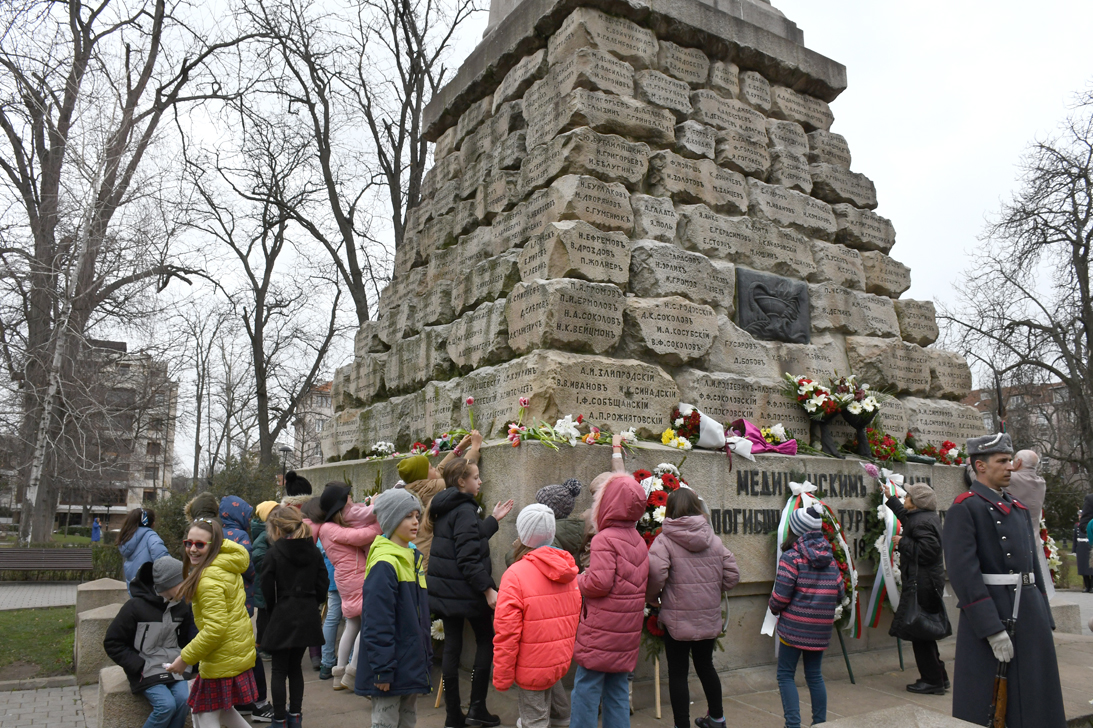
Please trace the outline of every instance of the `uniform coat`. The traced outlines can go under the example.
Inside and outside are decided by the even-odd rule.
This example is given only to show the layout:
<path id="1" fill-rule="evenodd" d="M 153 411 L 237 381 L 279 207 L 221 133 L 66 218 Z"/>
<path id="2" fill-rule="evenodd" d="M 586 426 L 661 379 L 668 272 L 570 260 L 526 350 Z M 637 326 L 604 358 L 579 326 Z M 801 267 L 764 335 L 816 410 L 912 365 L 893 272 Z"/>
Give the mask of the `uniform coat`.
<path id="1" fill-rule="evenodd" d="M 903 532 L 898 547 L 900 555 L 900 566 L 903 576 L 903 589 L 898 607 L 889 631 L 890 635 L 909 640 L 913 639 L 903 632 L 903 621 L 911 599 L 915 598 L 922 609 L 929 613 L 939 613 L 944 607 L 941 596 L 944 591 L 944 568 L 942 550 L 942 535 L 940 519 L 936 511 L 916 510 L 908 511 L 898 497 L 890 497 L 886 503 L 903 526 Z M 917 568 L 915 594 L 911 593 L 912 558 Z"/>
<path id="2" fill-rule="evenodd" d="M 615 476 L 606 483 L 597 513 L 597 532 L 591 542 L 589 567 L 576 578 L 584 603 L 578 628 L 574 656 L 578 664 L 588 670 L 611 673 L 633 672 L 637 663 L 649 573 L 648 548 L 636 529 L 636 522 L 645 513 L 646 499 L 643 489 L 630 476 Z"/>
<path id="3" fill-rule="evenodd" d="M 649 582 L 647 588 L 647 602 L 654 603 L 660 598 L 659 622 L 676 641 L 695 641 L 717 638 L 722 630 L 721 594 L 736 586 L 739 581 L 739 572 L 735 559 L 702 514 L 664 520 L 662 533 L 654 541 L 649 551 Z"/>
<path id="4" fill-rule="evenodd" d="M 1014 587 L 984 584 L 983 574 L 1034 573 L 1036 583 L 1023 586 L 1013 642 L 1016 653 L 1008 668 L 1008 705 L 1006 723 L 1011 728 L 1063 728 L 1066 724 L 1057 662 L 1051 632 L 1055 627 L 1045 591 L 1044 577 L 1034 550 L 1040 547 L 1028 510 L 1018 502 L 976 481 L 970 490 L 958 496 L 945 516 L 943 542 L 948 573 L 961 610 L 957 637 L 956 670 L 953 677 L 953 716 L 983 726 L 989 718 L 997 661 L 986 638 L 1005 630 L 1004 620 L 1012 618 Z"/>
<path id="5" fill-rule="evenodd" d="M 511 566 L 502 576 L 494 622 L 493 684 L 499 690 L 508 690 L 513 683 L 525 690 L 546 691 L 565 675 L 572 661 L 574 644 L 581 607 L 581 597 L 576 581 L 578 570 L 572 555 L 565 551 L 548 546 L 535 549 Z"/>
<path id="6" fill-rule="evenodd" d="M 269 620 L 261 640 L 263 649 L 271 652 L 296 647 L 322 646 L 324 642 L 319 608 L 327 599 L 329 580 L 322 554 L 310 538 L 291 539 L 281 538 L 271 544 L 265 556 L 261 584 L 269 613 Z"/>
<path id="7" fill-rule="evenodd" d="M 250 557 L 245 547 L 226 539 L 222 542 L 220 552 L 201 574 L 192 605 L 194 619 L 199 633 L 181 652 L 182 659 L 191 666 L 200 662 L 199 675 L 205 680 L 235 677 L 253 668 L 256 655 L 253 626 L 245 607 L 245 592 L 241 575 L 250 567 Z"/>
<path id="8" fill-rule="evenodd" d="M 440 616 L 472 618 L 491 614 L 484 593 L 489 589 L 497 588 L 492 576 L 489 540 L 498 530 L 498 522 L 492 515 L 482 519 L 478 519 L 478 505 L 474 497 L 455 488 L 448 488 L 435 496 L 429 507 L 429 514 L 434 517 L 432 549 L 427 575 L 428 591 L 432 611 Z"/>

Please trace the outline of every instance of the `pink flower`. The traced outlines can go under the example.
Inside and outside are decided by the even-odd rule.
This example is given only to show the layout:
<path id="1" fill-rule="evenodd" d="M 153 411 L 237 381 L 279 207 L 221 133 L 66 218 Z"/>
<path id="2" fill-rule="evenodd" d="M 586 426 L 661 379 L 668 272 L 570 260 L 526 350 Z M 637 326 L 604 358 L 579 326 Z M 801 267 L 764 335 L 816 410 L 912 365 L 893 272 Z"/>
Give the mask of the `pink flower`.
<path id="1" fill-rule="evenodd" d="M 528 407 L 530 402 L 528 398 L 522 396 L 519 400 L 519 405 L 524 408 Z"/>
<path id="2" fill-rule="evenodd" d="M 470 406 L 474 404 L 474 398 L 472 397 L 467 397 L 466 402 L 467 405 Z"/>
<path id="3" fill-rule="evenodd" d="M 879 478 L 880 474 L 878 469 L 876 465 L 872 463 L 867 463 L 863 465 L 863 466 L 868 475 L 873 478 Z"/>

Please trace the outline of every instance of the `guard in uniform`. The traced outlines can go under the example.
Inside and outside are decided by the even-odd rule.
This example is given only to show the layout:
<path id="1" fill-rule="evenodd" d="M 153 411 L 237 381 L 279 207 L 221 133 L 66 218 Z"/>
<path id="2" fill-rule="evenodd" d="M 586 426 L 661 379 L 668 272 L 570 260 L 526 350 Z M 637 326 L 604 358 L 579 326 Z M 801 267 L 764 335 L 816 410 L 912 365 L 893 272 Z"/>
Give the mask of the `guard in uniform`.
<path id="1" fill-rule="evenodd" d="M 1046 594 L 1044 577 L 1035 549 L 1040 545 L 1028 509 L 1006 493 L 1012 470 L 1012 444 L 1009 435 L 1002 433 L 967 440 L 967 450 L 975 478 L 970 489 L 956 498 L 944 519 L 943 544 L 948 574 L 960 608 L 953 686 L 953 717 L 979 725 L 987 725 L 991 710 L 998 661 L 1009 661 L 1006 724 L 1009 728 L 1065 728 L 1066 724 L 1057 662 L 1052 636 L 1054 624 Z"/>

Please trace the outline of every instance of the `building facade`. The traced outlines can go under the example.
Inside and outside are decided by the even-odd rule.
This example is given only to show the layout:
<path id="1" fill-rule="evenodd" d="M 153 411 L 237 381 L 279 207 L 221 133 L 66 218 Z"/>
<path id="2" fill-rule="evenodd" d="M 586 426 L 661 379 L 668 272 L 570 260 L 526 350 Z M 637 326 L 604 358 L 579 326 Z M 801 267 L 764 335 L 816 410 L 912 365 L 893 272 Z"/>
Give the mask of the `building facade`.
<path id="1" fill-rule="evenodd" d="M 312 387 L 299 401 L 294 422 L 294 450 L 292 459 L 289 463 L 290 467 L 310 467 L 322 464 L 323 460 L 321 441 L 324 429 L 333 414 L 332 391 L 332 381 L 327 381 Z"/>

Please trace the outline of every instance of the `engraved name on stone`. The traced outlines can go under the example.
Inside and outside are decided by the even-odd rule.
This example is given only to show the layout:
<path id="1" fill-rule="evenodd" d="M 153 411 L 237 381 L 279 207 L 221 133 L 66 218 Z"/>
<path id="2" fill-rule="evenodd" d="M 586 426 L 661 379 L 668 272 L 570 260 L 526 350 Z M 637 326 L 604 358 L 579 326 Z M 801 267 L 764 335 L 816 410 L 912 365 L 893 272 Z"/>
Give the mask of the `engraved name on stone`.
<path id="1" fill-rule="evenodd" d="M 634 241 L 631 251 L 629 284 L 632 291 L 648 297 L 682 296 L 698 303 L 706 304 L 731 315 L 734 307 L 735 272 L 731 263 L 715 263 L 702 254 L 684 250 L 676 245 L 648 240 Z"/>
<path id="2" fill-rule="evenodd" d="M 886 337 L 899 336 L 899 327 L 892 299 L 855 291 L 828 283 L 810 285 L 811 320 L 813 329 L 817 331 L 835 331 L 852 335 Z"/>
<path id="3" fill-rule="evenodd" d="M 710 159 L 690 160 L 669 151 L 661 151 L 650 157 L 650 170 L 648 178 L 648 188 L 653 195 L 670 198 L 677 202 L 693 202 L 704 203 L 721 212 L 746 212 L 748 205 L 745 182 L 742 175 L 723 169 Z"/>
<path id="4" fill-rule="evenodd" d="M 767 178 L 768 182 L 807 194 L 811 192 L 813 184 L 806 156 L 778 149 L 771 151 L 771 158 L 770 171 Z"/>
<path id="5" fill-rule="evenodd" d="M 809 141 L 802 126 L 796 122 L 771 119 L 767 119 L 766 126 L 769 143 L 772 150 L 786 151 L 807 157 L 809 153 Z"/>
<path id="6" fill-rule="evenodd" d="M 631 202 L 634 218 L 634 238 L 639 239 L 649 239 L 670 242 L 675 241 L 678 219 L 678 215 L 670 198 L 652 196 L 641 194 L 632 194 Z"/>
<path id="7" fill-rule="evenodd" d="M 836 285 L 861 291 L 865 289 L 865 274 L 861 254 L 856 250 L 840 245 L 813 240 L 811 244 L 813 255 L 817 269 L 816 282 L 829 282 Z"/>
<path id="8" fill-rule="evenodd" d="M 633 229 L 633 216 L 630 200 L 630 195 L 625 186 L 619 183 L 609 184 L 591 176 L 566 175 L 555 180 L 549 189 L 558 202 L 552 211 L 557 214 L 556 220 L 583 220 L 602 230 L 609 231 L 619 231 L 629 234 Z"/>
<path id="9" fill-rule="evenodd" d="M 593 175 L 605 182 L 620 182 L 634 189 L 643 181 L 648 169 L 648 159 L 650 152 L 648 145 L 638 142 L 629 142 L 621 136 L 600 134 L 586 127 L 582 127 L 571 132 L 559 136 L 532 149 L 521 167 L 520 187 L 525 193 L 548 184 L 564 174 L 582 174 Z"/>
<path id="10" fill-rule="evenodd" d="M 492 94 L 472 104 L 468 108 L 461 116 L 457 124 L 457 129 L 455 137 L 454 148 L 459 149 L 464 139 L 478 128 L 483 122 L 487 121 L 492 117 L 493 109 L 493 103 Z"/>
<path id="11" fill-rule="evenodd" d="M 720 130 L 716 135 L 715 157 L 717 164 L 748 176 L 766 179 L 767 173 L 771 165 L 771 156 L 765 140 L 761 140 L 736 130 Z"/>
<path id="12" fill-rule="evenodd" d="M 587 282 L 573 279 L 554 279 L 520 282 L 508 297 L 507 316 L 510 347 L 519 354 L 536 349 L 550 348 L 597 353 L 605 353 L 618 345 L 623 326 L 624 293 L 614 285 Z"/>
<path id="13" fill-rule="evenodd" d="M 831 164 L 849 170 L 851 166 L 852 158 L 846 139 L 842 135 L 826 131 L 813 131 L 807 135 L 809 146 L 808 156 L 810 164 Z"/>
<path id="14" fill-rule="evenodd" d="M 770 111 L 771 103 L 771 87 L 767 79 L 757 72 L 753 71 L 747 71 L 740 74 L 740 99 L 752 107 L 766 114 Z"/>
<path id="15" fill-rule="evenodd" d="M 836 230 L 836 218 L 828 204 L 802 193 L 779 186 L 766 184 L 754 179 L 748 179 L 748 192 L 751 205 L 749 211 L 751 215 L 772 222 L 777 225 L 793 227 L 808 235 L 825 240 L 833 240 Z"/>
<path id="16" fill-rule="evenodd" d="M 614 283 L 624 288 L 628 280 L 631 242 L 625 234 L 620 232 L 603 232 L 583 221 L 569 221 L 549 224 L 545 231 L 528 242 L 523 249 L 519 261 L 522 281 L 558 278 L 577 278 L 597 282 Z"/>
<path id="17" fill-rule="evenodd" d="M 526 130 L 521 130 L 507 136 L 493 149 L 490 166 L 494 170 L 518 170 L 527 152 L 526 145 Z"/>
<path id="18" fill-rule="evenodd" d="M 627 298 L 624 314 L 624 344 L 629 350 L 652 355 L 668 366 L 677 366 L 704 356 L 711 346 L 718 330 L 716 313 L 709 306 L 693 303 L 680 296 L 662 298 Z"/>
<path id="19" fill-rule="evenodd" d="M 422 326 L 429 326 L 445 324 L 451 322 L 454 317 L 454 312 L 451 305 L 451 297 L 454 284 L 447 280 L 437 280 L 430 283 L 429 288 L 417 310 L 418 323 Z"/>
<path id="20" fill-rule="evenodd" d="M 799 93 L 788 88 L 780 86 L 773 86 L 771 90 L 771 116 L 781 119 L 798 122 L 808 130 L 829 130 L 834 119 L 828 104 L 819 99 Z"/>
<path id="21" fill-rule="evenodd" d="M 789 432 L 807 439 L 809 429 L 807 418 L 802 410 L 782 394 L 777 383 L 766 380 L 750 378 L 733 373 L 705 372 L 693 369 L 684 369 L 676 378 L 682 397 L 706 414 L 726 424 L 742 418 L 754 422 L 782 423 Z M 784 402 L 791 404 L 792 408 L 785 407 Z"/>
<path id="22" fill-rule="evenodd" d="M 495 114 L 501 104 L 522 97 L 527 89 L 547 72 L 546 49 L 541 49 L 521 59 L 508 73 L 493 94 L 494 103 L 493 110 Z"/>
<path id="23" fill-rule="evenodd" d="M 356 360 L 352 366 L 353 375 L 352 394 L 358 399 L 364 402 L 369 402 L 384 393 L 384 383 L 383 378 L 388 354 L 368 354 Z"/>
<path id="24" fill-rule="evenodd" d="M 916 345 L 905 342 L 900 339 L 848 336 L 846 342 L 848 361 L 853 372 L 879 390 L 890 391 L 895 394 L 924 396 L 929 393 L 931 378 L 929 357 L 926 350 Z"/>
<path id="25" fill-rule="evenodd" d="M 862 209 L 846 203 L 831 206 L 836 219 L 837 229 L 835 240 L 841 244 L 861 250 L 876 250 L 887 254 L 895 244 L 895 231 L 891 221 L 869 210 Z"/>
<path id="26" fill-rule="evenodd" d="M 936 320 L 936 311 L 933 302 L 908 299 L 900 299 L 893 302 L 899 324 L 900 334 L 904 340 L 924 347 L 934 343 L 939 335 L 939 330 Z"/>
<path id="27" fill-rule="evenodd" d="M 447 344 L 448 355 L 456 366 L 462 369 L 471 369 L 505 360 L 514 356 L 508 345 L 506 307 L 507 303 L 504 298 L 490 303 L 484 303 L 472 311 L 468 312 L 451 324 Z"/>
<path id="28" fill-rule="evenodd" d="M 565 96 L 555 99 L 549 107 L 534 111 L 528 109 L 529 119 L 527 143 L 532 146 L 546 141 L 560 133 L 582 126 L 587 126 L 602 133 L 617 133 L 629 138 L 667 145 L 674 141 L 675 116 L 669 110 L 653 106 L 632 98 L 615 96 L 583 89 L 576 89 Z"/>
<path id="29" fill-rule="evenodd" d="M 676 126 L 676 140 L 674 151 L 681 156 L 696 159 L 706 158 L 713 159 L 715 155 L 716 133 L 713 128 L 692 120 L 688 120 Z"/>
<path id="30" fill-rule="evenodd" d="M 718 61 L 711 63 L 707 85 L 711 89 L 724 97 L 732 99 L 738 98 L 740 93 L 739 82 L 739 68 L 731 62 Z"/>
<path id="31" fill-rule="evenodd" d="M 908 397 L 902 400 L 908 414 L 908 430 L 915 435 L 918 442 L 938 445 L 946 440 L 961 442 L 966 439 L 984 434 L 985 428 L 978 410 L 972 407 L 949 401 Z"/>
<path id="32" fill-rule="evenodd" d="M 972 385 L 972 375 L 967 362 L 964 357 L 957 353 L 934 349 L 927 349 L 931 379 L 929 390 L 929 397 L 948 399 L 959 401 L 969 395 Z"/>
<path id="33" fill-rule="evenodd" d="M 649 103 L 667 108 L 675 113 L 678 119 L 685 119 L 692 111 L 690 100 L 691 87 L 685 82 L 667 75 L 659 71 L 646 70 L 637 72 L 634 77 L 635 87 L 638 98 Z"/>
<path id="34" fill-rule="evenodd" d="M 893 298 L 897 298 L 911 286 L 910 268 L 903 264 L 878 251 L 863 251 L 861 255 L 865 272 L 866 288 L 868 292 Z"/>
<path id="35" fill-rule="evenodd" d="M 636 68 L 655 68 L 657 63 L 658 43 L 653 32 L 625 19 L 608 15 L 596 9 L 585 7 L 572 11 L 548 42 L 547 59 L 552 66 L 563 58 L 581 48 L 588 47 L 602 50 L 630 63 Z"/>
<path id="36" fill-rule="evenodd" d="M 813 195 L 831 204 L 850 203 L 860 208 L 873 209 L 877 207 L 876 189 L 872 181 L 863 174 L 852 172 L 839 166 L 828 164 L 814 164 L 810 168 L 813 184 Z"/>
<path id="37" fill-rule="evenodd" d="M 730 217 L 717 214 L 704 205 L 681 206 L 678 233 L 680 243 L 686 248 L 717 259 L 725 260 L 766 271 L 803 279 L 814 275 L 816 269 L 812 256 L 809 239 L 793 231 L 779 228 L 771 223 L 748 217 Z"/>
<path id="38" fill-rule="evenodd" d="M 667 41 L 659 41 L 658 68 L 665 73 L 689 84 L 699 85 L 704 83 L 707 79 L 710 71 L 710 61 L 702 51 L 694 48 L 685 48 Z"/>
<path id="39" fill-rule="evenodd" d="M 481 262 L 466 272 L 464 278 L 456 281 L 452 293 L 452 309 L 458 316 L 475 307 L 481 302 L 494 300 L 505 296 L 519 280 L 519 270 L 517 262 L 520 251 L 514 250 Z"/>
<path id="40" fill-rule="evenodd" d="M 724 98 L 711 90 L 694 91 L 690 99 L 694 110 L 691 118 L 719 129 L 732 129 L 766 143 L 766 117 L 760 112 L 747 106 L 743 102 Z"/>
<path id="41" fill-rule="evenodd" d="M 730 372 L 736 376 L 745 377 L 771 382 L 776 382 L 782 374 L 778 360 L 778 343 L 758 340 L 738 326 L 728 316 L 722 315 L 718 318 L 719 324 L 718 335 L 709 352 L 706 368 L 711 371 Z"/>
<path id="42" fill-rule="evenodd" d="M 451 373 L 452 363 L 447 351 L 446 343 L 450 325 L 445 326 L 425 327 L 419 335 L 399 340 L 391 348 L 385 366 L 384 379 L 388 392 L 395 393 L 407 392 L 419 387 L 427 381 L 434 379 L 446 379 Z"/>

